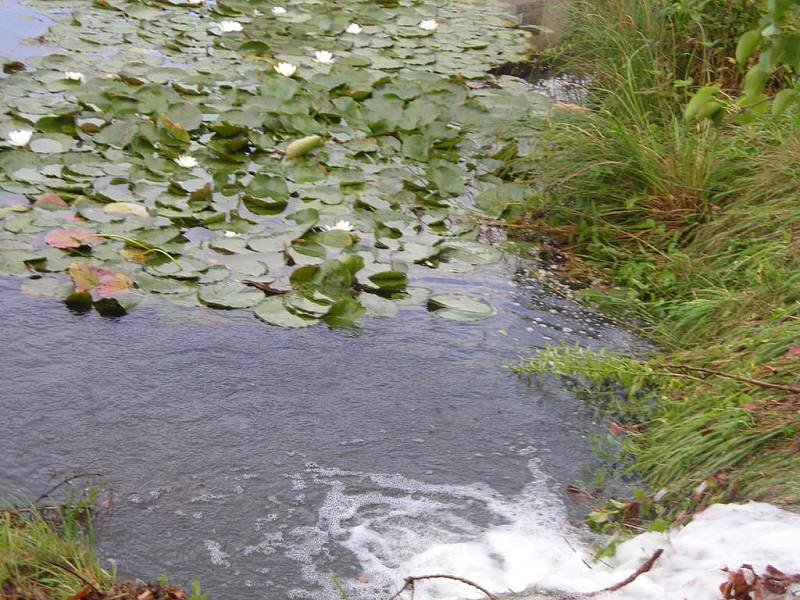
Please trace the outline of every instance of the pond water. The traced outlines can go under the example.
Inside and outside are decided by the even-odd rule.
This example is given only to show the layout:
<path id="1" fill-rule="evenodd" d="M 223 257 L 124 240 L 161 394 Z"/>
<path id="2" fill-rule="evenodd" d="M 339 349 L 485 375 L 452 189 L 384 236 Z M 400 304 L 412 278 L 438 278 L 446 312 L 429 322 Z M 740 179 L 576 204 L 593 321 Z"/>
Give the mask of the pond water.
<path id="1" fill-rule="evenodd" d="M 541 558 L 575 554 L 563 535 L 578 536 L 569 523 L 581 513 L 563 494 L 564 485 L 582 477 L 594 465 L 589 439 L 605 428 L 558 380 L 528 381 L 509 374 L 502 366 L 543 346 L 565 342 L 630 351 L 637 340 L 525 275 L 531 265 L 506 255 L 499 263 L 470 270 L 411 266 L 407 275 L 417 288 L 441 294 L 463 292 L 489 303 L 497 313 L 481 321 L 464 323 L 445 320 L 418 305 L 400 303 L 397 317 L 363 319 L 357 332 L 314 327 L 296 330 L 265 326 L 250 314 L 153 301 L 124 317 L 104 317 L 95 312 L 73 312 L 52 298 L 21 294 L 26 275 L 0 278 L 3 312 L 0 322 L 0 412 L 2 416 L 0 495 L 37 494 L 64 474 L 75 470 L 104 473 L 114 491 L 109 517 L 99 519 L 101 550 L 123 575 L 152 578 L 165 573 L 181 584 L 199 577 L 211 598 L 338 598 L 340 584 L 354 599 L 384 593 L 410 572 L 439 568 L 472 572 L 500 590 L 529 583 L 520 579 L 521 538 L 542 540 Z M 1 2 L 7 58 L 24 58 L 31 46 L 11 41 L 39 33 L 48 20 L 18 3 Z M 134 29 L 115 22 L 112 33 L 121 40 Z M 510 544 L 486 537 L 504 526 Z M 12 205 L 23 196 L 3 191 L 2 205 Z M 9 189 L 25 193 L 18 180 Z M 63 5 L 86 9 L 78 0 Z"/>
<path id="2" fill-rule="evenodd" d="M 23 296 L 15 279 L 2 279 L 3 307 L 0 411 L 4 416 L 1 489 L 38 493 L 53 476 L 74 470 L 106 473 L 114 486 L 113 516 L 100 522 L 105 553 L 117 560 L 122 574 L 152 577 L 164 572 L 183 582 L 199 576 L 214 597 L 247 597 L 248 587 L 282 594 L 331 591 L 331 572 L 347 581 L 364 573 L 381 583 L 401 575 L 399 568 L 416 554 L 444 541 L 477 539 L 486 527 L 524 511 L 555 533 L 568 527 L 568 508 L 562 486 L 581 477 L 592 463 L 589 438 L 597 430 L 590 412 L 556 382 L 526 381 L 503 371 L 502 365 L 536 348 L 563 340 L 625 348 L 632 338 L 516 273 L 513 260 L 470 276 L 426 281 L 440 290 L 468 286 L 498 306 L 498 315 L 479 323 L 453 324 L 418 308 L 403 310 L 398 318 L 367 321 L 358 336 L 314 327 L 300 331 L 261 327 L 252 319 L 196 309 L 179 310 L 166 306 L 117 319 L 71 312 L 51 299 Z"/>
<path id="3" fill-rule="evenodd" d="M 0 56 L 20 60 L 35 55 L 45 54 L 53 50 L 36 40 L 35 37 L 43 34 L 51 23 L 50 19 L 45 15 L 26 6 L 17 0 L 0 0 Z"/>

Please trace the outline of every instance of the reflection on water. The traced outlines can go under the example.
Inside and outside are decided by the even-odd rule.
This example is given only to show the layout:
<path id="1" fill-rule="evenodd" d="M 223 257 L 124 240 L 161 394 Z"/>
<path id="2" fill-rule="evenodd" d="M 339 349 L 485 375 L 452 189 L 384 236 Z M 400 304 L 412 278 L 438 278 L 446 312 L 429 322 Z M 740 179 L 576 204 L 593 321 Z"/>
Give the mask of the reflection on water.
<path id="1" fill-rule="evenodd" d="M 54 49 L 45 46 L 32 39 L 46 32 L 51 22 L 46 16 L 31 9 L 18 0 L 0 0 L 0 57 L 18 60 L 49 53 Z"/>

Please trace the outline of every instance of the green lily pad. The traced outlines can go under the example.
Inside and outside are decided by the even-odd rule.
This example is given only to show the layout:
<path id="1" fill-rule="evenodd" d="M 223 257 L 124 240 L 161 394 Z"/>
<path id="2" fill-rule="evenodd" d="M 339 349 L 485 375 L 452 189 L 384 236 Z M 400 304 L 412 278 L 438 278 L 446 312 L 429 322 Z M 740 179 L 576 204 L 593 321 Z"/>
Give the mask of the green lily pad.
<path id="1" fill-rule="evenodd" d="M 261 301 L 252 309 L 257 317 L 269 324 L 289 328 L 299 328 L 311 326 L 319 322 L 318 319 L 301 317 L 289 311 L 284 304 L 283 300 L 278 296 L 274 296 Z"/>
<path id="2" fill-rule="evenodd" d="M 434 296 L 428 298 L 428 310 L 440 317 L 447 319 L 459 321 L 475 321 L 487 318 L 495 314 L 495 309 L 486 301 L 461 294 L 443 294 Z"/>
<path id="3" fill-rule="evenodd" d="M 264 297 L 264 293 L 257 289 L 245 285 L 238 282 L 233 281 L 201 286 L 198 291 L 198 298 L 202 303 L 215 308 L 233 309 L 234 308 L 247 308 L 257 305 Z"/>

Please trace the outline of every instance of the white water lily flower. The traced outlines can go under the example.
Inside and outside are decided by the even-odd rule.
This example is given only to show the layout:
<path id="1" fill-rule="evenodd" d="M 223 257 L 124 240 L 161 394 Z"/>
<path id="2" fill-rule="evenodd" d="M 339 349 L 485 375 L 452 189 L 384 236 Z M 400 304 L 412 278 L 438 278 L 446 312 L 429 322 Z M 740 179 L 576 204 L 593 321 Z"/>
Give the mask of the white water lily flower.
<path id="1" fill-rule="evenodd" d="M 283 7 L 279 6 L 276 6 L 271 9 L 272 13 L 276 15 L 283 15 L 287 13 L 287 9 Z"/>
<path id="2" fill-rule="evenodd" d="M 79 81 L 84 82 L 85 78 L 82 72 L 76 72 L 68 71 L 64 73 L 64 78 L 68 80 L 75 81 Z"/>
<path id="3" fill-rule="evenodd" d="M 218 25 L 221 32 L 225 33 L 232 32 L 241 32 L 243 28 L 242 24 L 237 21 L 228 20 L 220 21 Z"/>
<path id="4" fill-rule="evenodd" d="M 179 155 L 174 161 L 178 166 L 185 168 L 192 168 L 198 166 L 198 161 L 193 157 L 189 155 Z"/>
<path id="5" fill-rule="evenodd" d="M 349 231 L 347 232 L 354 230 L 350 222 L 344 220 L 340 220 L 333 225 L 323 226 L 322 230 L 329 231 L 338 230 Z"/>
<path id="6" fill-rule="evenodd" d="M 281 62 L 274 66 L 274 70 L 278 73 L 286 77 L 291 77 L 297 72 L 297 68 L 294 64 L 283 62 Z"/>
<path id="7" fill-rule="evenodd" d="M 27 145 L 30 141 L 34 131 L 28 130 L 15 130 L 8 133 L 8 142 L 12 145 L 16 147 L 23 147 Z"/>
<path id="8" fill-rule="evenodd" d="M 355 23 L 351 23 L 345 30 L 347 33 L 354 34 L 360 34 L 363 30 L 363 29 L 359 24 Z"/>
<path id="9" fill-rule="evenodd" d="M 432 31 L 437 29 L 439 24 L 436 20 L 431 19 L 427 20 L 424 20 L 419 23 L 419 27 L 424 30 L 428 31 Z"/>
<path id="10" fill-rule="evenodd" d="M 229 238 L 235 238 L 240 237 L 240 234 L 236 232 L 228 230 L 224 230 L 224 237 Z"/>
<path id="11" fill-rule="evenodd" d="M 330 64 L 334 62 L 334 56 L 331 52 L 323 50 L 315 51 L 314 56 L 314 61 L 324 64 Z"/>

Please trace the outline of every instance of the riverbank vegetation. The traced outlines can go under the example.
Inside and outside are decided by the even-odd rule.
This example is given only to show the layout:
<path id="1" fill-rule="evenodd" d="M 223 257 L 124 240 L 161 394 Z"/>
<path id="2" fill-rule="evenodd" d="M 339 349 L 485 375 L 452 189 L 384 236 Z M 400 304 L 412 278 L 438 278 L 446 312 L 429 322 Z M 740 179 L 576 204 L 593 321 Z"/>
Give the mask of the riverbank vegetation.
<path id="1" fill-rule="evenodd" d="M 190 594 L 163 582 L 151 585 L 143 582 L 117 579 L 114 572 L 103 567 L 97 553 L 94 532 L 94 493 L 59 504 L 10 506 L 0 507 L 0 600 L 128 600 L 207 600 L 196 583 Z"/>
<path id="2" fill-rule="evenodd" d="M 785 85 L 791 69 L 781 66 L 764 80 L 764 99 L 749 105 L 738 103 L 748 69 L 759 57 L 740 65 L 735 58 L 740 37 L 755 27 L 767 3 L 738 0 L 596 0 L 574 3 L 572 28 L 563 45 L 543 57 L 551 66 L 586 79 L 585 110 L 555 109 L 548 119 L 534 170 L 528 176 L 540 192 L 528 218 L 531 228 L 543 231 L 571 255 L 570 274 L 588 284 L 582 294 L 605 310 L 644 330 L 662 351 L 638 361 L 571 348 L 550 349 L 515 367 L 521 372 L 556 372 L 589 384 L 593 398 L 611 413 L 613 436 L 622 444 L 626 472 L 639 476 L 651 491 L 630 502 L 611 502 L 591 516 L 601 528 L 612 522 L 684 518 L 711 501 L 764 500 L 788 506 L 800 503 L 800 261 L 800 151 L 798 110 L 771 112 L 768 98 Z M 686 119 L 686 108 L 699 88 L 714 85 L 729 102 L 713 119 Z M 620 399 L 620 385 L 628 392 Z"/>

